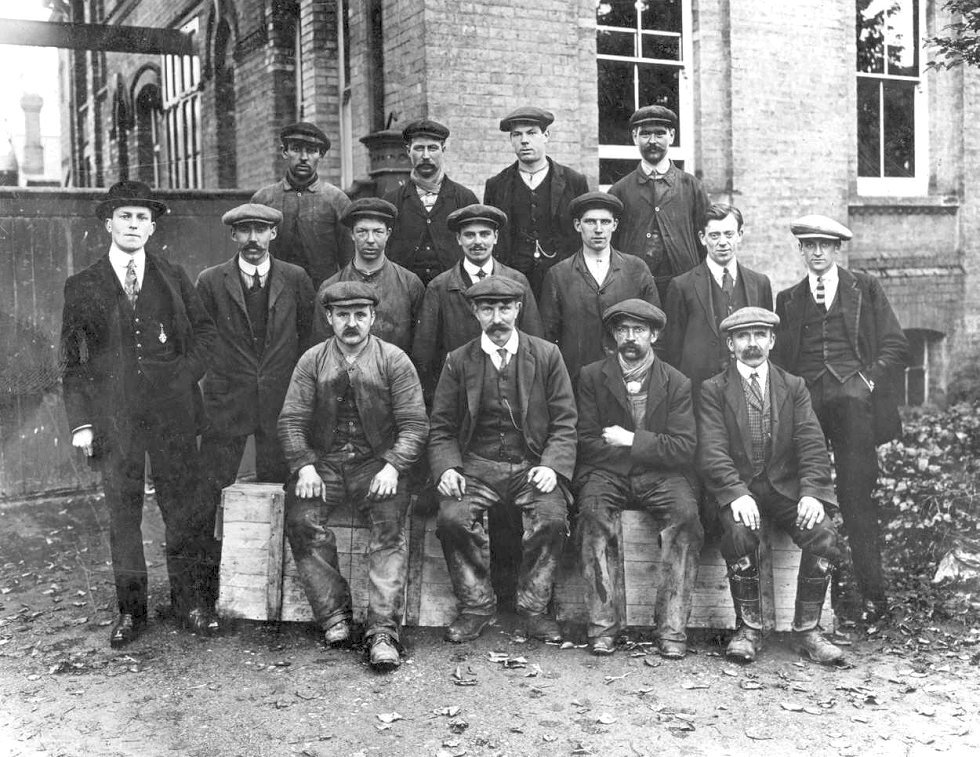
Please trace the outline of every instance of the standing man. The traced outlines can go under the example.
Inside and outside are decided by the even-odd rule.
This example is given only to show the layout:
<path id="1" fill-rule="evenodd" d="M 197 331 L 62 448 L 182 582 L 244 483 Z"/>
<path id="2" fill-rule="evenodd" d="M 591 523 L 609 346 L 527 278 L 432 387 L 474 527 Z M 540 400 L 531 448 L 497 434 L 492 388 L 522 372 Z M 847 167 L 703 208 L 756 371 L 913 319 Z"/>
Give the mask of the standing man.
<path id="1" fill-rule="evenodd" d="M 501 276 L 517 282 L 522 288 L 517 326 L 526 334 L 541 337 L 543 332 L 536 302 L 527 279 L 523 274 L 499 262 L 494 255 L 499 238 L 499 231 L 507 222 L 504 212 L 492 206 L 473 204 L 455 211 L 448 216 L 447 223 L 463 253 L 463 259 L 447 271 L 440 274 L 427 286 L 414 342 L 413 357 L 418 368 L 427 397 L 431 396 L 446 354 L 481 335 L 480 323 L 472 316 L 472 306 L 464 294 L 473 283 L 490 276 Z"/>
<path id="2" fill-rule="evenodd" d="M 641 161 L 635 170 L 615 183 L 608 192 L 619 198 L 625 206 L 621 224 L 613 241 L 618 250 L 641 257 L 655 277 L 661 298 L 665 300 L 667 288 L 672 278 L 694 267 L 704 258 L 696 242 L 704 212 L 710 203 L 699 179 L 675 166 L 668 156 L 668 149 L 674 141 L 678 123 L 677 115 L 668 108 L 655 105 L 638 109 L 628 122 L 634 144 L 640 149 Z"/>
<path id="3" fill-rule="evenodd" d="M 792 222 L 791 231 L 797 237 L 808 275 L 800 283 L 778 294 L 776 311 L 781 318 L 775 362 L 806 381 L 819 422 L 833 450 L 840 507 L 852 555 L 855 577 L 863 597 L 863 618 L 871 622 L 888 612 L 881 558 L 881 539 L 877 507 L 871 495 L 878 477 L 876 445 L 901 436 L 901 423 L 897 410 L 897 399 L 891 390 L 892 381 L 908 362 L 908 342 L 880 284 L 870 275 L 850 271 L 837 265 L 841 242 L 851 239 L 852 231 L 826 216 L 809 215 Z"/>
<path id="4" fill-rule="evenodd" d="M 278 182 L 259 189 L 251 198 L 251 202 L 267 205 L 280 211 L 284 217 L 271 250 L 272 255 L 278 260 L 301 266 L 310 277 L 315 289 L 325 279 L 337 272 L 352 255 L 349 237 L 339 220 L 351 201 L 343 191 L 318 177 L 318 165 L 330 147 L 330 139 L 312 123 L 300 122 L 285 126 L 280 132 L 281 154 L 287 165 L 284 177 Z"/>
<path id="5" fill-rule="evenodd" d="M 141 182 L 125 181 L 114 184 L 95 209 L 111 238 L 108 254 L 66 281 L 61 342 L 64 363 L 63 393 L 74 446 L 101 469 L 110 526 L 110 546 L 119 613 L 110 631 L 110 645 L 116 649 L 135 641 L 147 622 L 147 576 L 141 529 L 146 454 L 150 454 L 157 499 L 165 525 L 167 565 L 174 608 L 181 621 L 194 632 L 211 635 L 219 628 L 210 593 L 215 581 L 214 509 L 202 491 L 196 436 L 203 421 L 199 381 L 215 342 L 214 325 L 183 268 L 144 248 L 166 206 L 154 198 L 149 187 Z"/>
<path id="6" fill-rule="evenodd" d="M 667 326 L 664 335 L 664 358 L 691 379 L 695 402 L 702 382 L 726 368 L 731 359 L 724 335 L 720 332 L 720 321 L 742 307 L 755 306 L 772 310 L 772 292 L 769 278 L 738 263 L 737 254 L 743 235 L 743 218 L 738 208 L 725 204 L 713 204 L 705 212 L 703 229 L 698 233 L 701 243 L 707 251 L 707 257 L 701 264 L 673 279 L 667 289 L 666 302 Z"/>
<path id="7" fill-rule="evenodd" d="M 624 206 L 618 198 L 602 192 L 589 192 L 573 199 L 569 207 L 575 231 L 580 235 L 581 248 L 572 256 L 552 267 L 546 274 L 541 301 L 541 310 L 546 339 L 558 344 L 573 382 L 577 382 L 579 369 L 612 353 L 615 343 L 603 327 L 602 314 L 611 306 L 626 299 L 637 298 L 659 307 L 660 300 L 654 279 L 644 263 L 638 257 L 622 254 L 610 245 Z"/>
<path id="8" fill-rule="evenodd" d="M 406 352 L 411 352 L 413 335 L 422 305 L 425 287 L 414 273 L 388 259 L 386 251 L 398 212 L 390 202 L 376 198 L 361 198 L 352 203 L 342 216 L 341 222 L 349 229 L 354 248 L 354 258 L 340 271 L 332 276 L 321 285 L 316 307 L 315 334 L 317 342 L 327 339 L 334 333 L 324 305 L 323 294 L 327 288 L 337 282 L 354 281 L 363 283 L 374 290 L 378 303 L 374 310 L 372 334 Z"/>
<path id="9" fill-rule="evenodd" d="M 552 591 L 554 575 L 567 534 L 568 484 L 574 469 L 577 415 L 570 382 L 557 347 L 515 329 L 524 289 L 517 281 L 500 276 L 489 276 L 466 291 L 483 334 L 448 355 L 434 397 L 428 458 L 440 497 L 437 529 L 459 606 L 459 614 L 446 631 L 449 642 L 475 640 L 495 618 L 496 598 L 490 579 L 490 549 L 484 515 L 491 507 L 519 508 L 523 516 L 523 534 L 516 602 L 523 635 L 549 641 L 561 641 L 559 624 L 546 614 Z"/>
<path id="10" fill-rule="evenodd" d="M 399 636 L 407 571 L 407 546 L 403 528 L 409 501 L 404 475 L 424 451 L 429 426 L 416 371 L 404 351 L 370 334 L 377 303 L 377 292 L 361 282 L 340 281 L 331 285 L 322 294 L 335 335 L 304 353 L 294 371 L 278 425 L 278 433 L 292 474 L 286 487 L 286 527 L 291 549 L 315 618 L 328 644 L 341 644 L 350 638 L 351 599 L 349 586 L 339 571 L 335 536 L 326 524 L 331 511 L 346 498 L 358 507 L 371 527 L 368 549 L 368 609 L 365 632 L 372 668 L 384 672 L 400 665 Z"/>
<path id="11" fill-rule="evenodd" d="M 219 504 L 222 489 L 235 481 L 248 435 L 254 435 L 257 481 L 283 483 L 289 473 L 276 434 L 276 424 L 294 366 L 310 343 L 314 292 L 309 277 L 301 267 L 274 259 L 268 252 L 282 218 L 281 212 L 264 205 L 251 203 L 234 208 L 223 215 L 222 222 L 231 227 L 231 236 L 239 250 L 231 260 L 201 272 L 195 285 L 205 307 L 217 326 L 218 336 L 211 367 L 202 384 L 209 423 L 201 441 L 201 454 L 214 507 Z"/>
<path id="12" fill-rule="evenodd" d="M 771 518 L 777 527 L 787 532 L 802 551 L 798 574 L 795 613 L 792 629 L 795 644 L 814 661 L 829 665 L 843 660 L 843 652 L 820 634 L 819 620 L 832 570 L 842 559 L 837 531 L 825 508 L 836 506 L 826 445 L 804 382 L 768 362 L 780 317 L 762 308 L 746 307 L 725 318 L 721 325 L 735 359 L 726 370 L 704 383 L 698 411 L 698 464 L 706 487 L 717 500 L 722 531 L 720 549 L 728 567 L 729 582 L 739 624 L 727 648 L 728 657 L 745 663 L 754 660 L 762 644 L 762 620 L 758 558 L 759 530 L 762 517 Z"/>
<path id="13" fill-rule="evenodd" d="M 517 161 L 486 181 L 484 203 L 504 210 L 509 221 L 501 236 L 497 257 L 527 276 L 536 298 L 540 297 L 545 273 L 551 266 L 575 252 L 580 240 L 572 227 L 569 205 L 572 199 L 589 191 L 586 178 L 580 173 L 547 157 L 546 150 L 554 115 L 550 112 L 534 106 L 521 106 L 500 121 L 499 130 L 509 134 L 511 145 L 517 157 Z"/>
<path id="14" fill-rule="evenodd" d="M 615 602 L 622 548 L 615 535 L 622 508 L 633 504 L 652 514 L 659 526 L 664 570 L 657 592 L 656 611 L 659 655 L 679 660 L 686 655 L 686 628 L 691 609 L 703 535 L 695 493 L 690 480 L 697 439 L 688 378 L 655 356 L 652 348 L 667 320 L 662 310 L 643 300 L 630 298 L 605 310 L 603 321 L 616 340 L 617 354 L 583 367 L 579 384 L 579 449 L 576 484 L 581 542 L 581 564 L 586 584 L 586 603 L 589 615 L 589 637 L 594 655 L 612 655 L 617 634 L 625 629 L 624 609 Z"/>
<path id="15" fill-rule="evenodd" d="M 383 199 L 393 204 L 398 211 L 389 246 L 389 255 L 391 259 L 415 273 L 425 286 L 436 276 L 452 267 L 459 259 L 459 251 L 454 238 L 447 224 L 448 215 L 458 209 L 477 202 L 474 192 L 445 176 L 444 160 L 449 129 L 440 123 L 429 120 L 411 122 L 403 131 L 403 138 L 412 166 L 409 180 L 402 186 L 388 192 Z"/>

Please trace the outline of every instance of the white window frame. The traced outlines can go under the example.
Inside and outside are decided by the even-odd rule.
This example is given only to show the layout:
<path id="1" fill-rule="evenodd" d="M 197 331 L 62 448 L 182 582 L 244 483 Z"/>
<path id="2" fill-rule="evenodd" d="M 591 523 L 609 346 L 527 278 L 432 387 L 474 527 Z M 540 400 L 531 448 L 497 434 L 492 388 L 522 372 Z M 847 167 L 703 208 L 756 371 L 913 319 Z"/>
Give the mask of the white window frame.
<path id="1" fill-rule="evenodd" d="M 926 35 L 926 11 L 927 0 L 918 0 L 918 48 L 919 76 L 899 76 L 887 74 L 856 72 L 855 88 L 855 110 L 857 105 L 857 80 L 900 81 L 917 82 L 914 94 L 914 126 L 915 175 L 911 177 L 856 177 L 858 194 L 863 196 L 886 197 L 911 196 L 924 196 L 928 194 L 929 158 L 929 128 L 927 79 L 925 73 L 926 53 L 923 40 Z M 879 146 L 882 171 L 884 164 L 884 140 L 879 138 Z M 855 172 L 857 168 L 858 135 L 855 131 Z M 879 94 L 879 113 L 883 113 L 883 95 Z M 857 123 L 856 109 L 853 123 Z"/>
<path id="2" fill-rule="evenodd" d="M 202 106 L 200 93 L 201 75 L 200 59 L 196 54 L 188 55 L 163 55 L 162 75 L 163 119 L 167 151 L 168 181 L 170 188 L 200 188 L 204 185 L 203 168 L 203 149 Z M 199 22 L 196 16 L 181 27 L 180 31 L 186 34 L 198 34 Z M 182 84 L 178 86 L 172 72 L 179 69 Z M 190 85 L 183 80 L 190 80 Z"/>
<path id="3" fill-rule="evenodd" d="M 680 145 L 669 147 L 668 156 L 675 161 L 683 161 L 687 172 L 694 173 L 694 102 L 691 68 L 693 57 L 693 23 L 692 0 L 682 0 L 681 32 L 672 36 L 680 36 L 681 61 L 626 56 L 597 54 L 597 60 L 654 64 L 678 69 L 678 92 L 680 131 L 678 135 Z M 616 160 L 641 160 L 637 145 L 612 145 L 599 143 L 598 148 L 598 158 Z M 634 110 L 650 103 L 639 103 L 639 82 L 634 79 Z M 595 30 L 622 31 L 622 27 L 609 27 L 597 24 Z M 599 187 L 605 191 L 610 185 L 606 184 Z M 637 36 L 640 31 L 638 20 Z"/>

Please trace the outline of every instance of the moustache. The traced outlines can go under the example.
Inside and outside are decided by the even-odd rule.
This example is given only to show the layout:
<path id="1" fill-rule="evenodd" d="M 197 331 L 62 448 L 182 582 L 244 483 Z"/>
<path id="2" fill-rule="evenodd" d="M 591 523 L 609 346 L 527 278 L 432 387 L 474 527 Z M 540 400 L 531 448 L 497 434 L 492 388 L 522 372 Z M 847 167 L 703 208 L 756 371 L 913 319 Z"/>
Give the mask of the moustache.
<path id="1" fill-rule="evenodd" d="M 357 328 L 351 327 L 343 329 L 342 336 L 358 336 L 360 332 Z"/>
<path id="2" fill-rule="evenodd" d="M 756 357 L 762 357 L 763 352 L 760 347 L 755 346 L 745 347 L 744 353 L 745 357 L 753 358 Z"/>

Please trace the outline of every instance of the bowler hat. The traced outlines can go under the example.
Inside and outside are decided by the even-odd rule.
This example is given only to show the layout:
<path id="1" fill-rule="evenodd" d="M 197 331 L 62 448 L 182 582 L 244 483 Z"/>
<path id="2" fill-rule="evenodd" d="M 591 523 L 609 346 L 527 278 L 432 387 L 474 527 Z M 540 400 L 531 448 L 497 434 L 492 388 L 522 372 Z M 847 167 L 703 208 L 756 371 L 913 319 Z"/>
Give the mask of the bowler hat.
<path id="1" fill-rule="evenodd" d="M 357 281 L 338 281 L 323 288 L 320 294 L 320 302 L 324 307 L 341 306 L 368 305 L 377 306 L 379 299 L 376 291 L 366 283 Z"/>
<path id="2" fill-rule="evenodd" d="M 665 326 L 667 318 L 664 311 L 644 300 L 637 298 L 629 298 L 607 308 L 602 315 L 603 324 L 608 328 L 612 327 L 616 321 L 623 317 L 631 317 L 649 323 L 652 328 L 661 329 Z"/>
<path id="3" fill-rule="evenodd" d="M 323 131 L 314 124 L 307 122 L 297 122 L 283 127 L 280 132 L 280 141 L 284 146 L 287 141 L 298 141 L 316 145 L 322 147 L 324 153 L 330 149 L 331 143 L 329 139 Z"/>
<path id="4" fill-rule="evenodd" d="M 507 132 L 512 131 L 514 123 L 530 123 L 538 126 L 542 131 L 546 129 L 554 122 L 555 118 L 554 114 L 549 111 L 533 106 L 521 106 L 511 112 L 500 121 L 499 125 L 500 131 Z"/>
<path id="5" fill-rule="evenodd" d="M 225 225 L 233 226 L 240 223 L 249 222 L 258 222 L 267 224 L 271 226 L 278 226 L 282 221 L 282 213 L 277 209 L 258 203 L 247 203 L 235 207 L 223 214 L 222 221 Z"/>
<path id="6" fill-rule="evenodd" d="M 799 239 L 816 238 L 821 238 L 846 241 L 851 239 L 853 235 L 849 228 L 826 216 L 815 214 L 811 214 L 795 219 L 791 224 L 791 232 Z"/>
<path id="7" fill-rule="evenodd" d="M 465 291 L 465 296 L 472 301 L 483 300 L 519 300 L 523 298 L 524 288 L 521 283 L 509 278 L 501 276 L 489 276 L 476 282 Z"/>
<path id="8" fill-rule="evenodd" d="M 358 199 L 351 203 L 341 216 L 340 221 L 349 228 L 353 228 L 354 223 L 361 217 L 371 217 L 378 218 L 390 226 L 398 216 L 398 210 L 392 203 L 376 197 L 366 197 Z"/>
<path id="9" fill-rule="evenodd" d="M 780 320 L 779 316 L 772 311 L 764 308 L 752 306 L 740 308 L 721 321 L 719 327 L 722 332 L 730 332 L 741 329 L 760 326 L 774 329 L 779 326 Z"/>
<path id="10" fill-rule="evenodd" d="M 109 188 L 104 199 L 98 202 L 95 209 L 97 217 L 104 219 L 109 218 L 115 208 L 126 206 L 148 207 L 154 220 L 169 211 L 167 205 L 152 197 L 153 193 L 149 185 L 138 181 L 125 180 L 116 183 Z"/>
<path id="11" fill-rule="evenodd" d="M 450 230 L 458 232 L 464 225 L 474 222 L 481 222 L 486 223 L 498 229 L 507 223 L 507 215 L 501 210 L 493 206 L 474 203 L 458 209 L 450 213 L 447 217 L 447 225 Z"/>
<path id="12" fill-rule="evenodd" d="M 408 144 L 414 137 L 429 137 L 441 141 L 446 140 L 450 134 L 449 128 L 433 120 L 424 119 L 411 122 L 402 131 L 403 140 Z"/>
<path id="13" fill-rule="evenodd" d="M 669 127 L 676 130 L 678 126 L 678 118 L 675 112 L 668 108 L 658 105 L 650 105 L 639 109 L 633 114 L 629 121 L 629 128 L 632 129 L 647 123 L 658 123 Z"/>
<path id="14" fill-rule="evenodd" d="M 601 191 L 590 191 L 573 198 L 569 204 L 569 213 L 572 218 L 580 218 L 587 211 L 591 209 L 602 209 L 609 210 L 618 219 L 624 211 L 624 205 L 618 197 Z"/>

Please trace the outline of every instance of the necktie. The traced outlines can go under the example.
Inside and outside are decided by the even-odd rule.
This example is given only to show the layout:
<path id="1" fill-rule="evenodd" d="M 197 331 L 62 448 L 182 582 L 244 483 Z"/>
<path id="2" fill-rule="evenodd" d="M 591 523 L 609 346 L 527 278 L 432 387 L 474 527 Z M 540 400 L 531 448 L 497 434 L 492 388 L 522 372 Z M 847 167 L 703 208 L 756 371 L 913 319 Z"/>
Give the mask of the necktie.
<path id="1" fill-rule="evenodd" d="M 500 365 L 498 370 L 502 372 L 506 369 L 509 359 L 509 354 L 506 348 L 501 347 L 497 349 L 497 352 L 500 357 Z"/>
<path id="2" fill-rule="evenodd" d="M 734 282 L 727 266 L 723 271 L 721 286 L 723 293 L 725 296 L 728 309 L 728 315 L 731 315 L 732 311 L 732 304 L 734 289 Z"/>
<path id="3" fill-rule="evenodd" d="M 261 290 L 262 286 L 261 278 L 257 268 L 253 271 L 253 275 L 251 289 L 253 292 Z"/>
<path id="4" fill-rule="evenodd" d="M 750 383 L 749 381 L 750 390 L 760 406 L 764 404 L 761 386 L 757 372 L 752 372 L 750 375 Z"/>
<path id="5" fill-rule="evenodd" d="M 131 259 L 128 263 L 125 276 L 124 289 L 126 295 L 132 307 L 135 308 L 139 293 L 139 287 L 135 264 L 135 260 Z"/>
<path id="6" fill-rule="evenodd" d="M 815 303 L 822 308 L 826 309 L 826 292 L 823 277 L 819 275 L 816 280 L 816 288 L 814 294 Z"/>
<path id="7" fill-rule="evenodd" d="M 485 278 L 487 274 L 484 269 L 479 269 L 476 274 L 477 279 L 481 280 Z"/>

